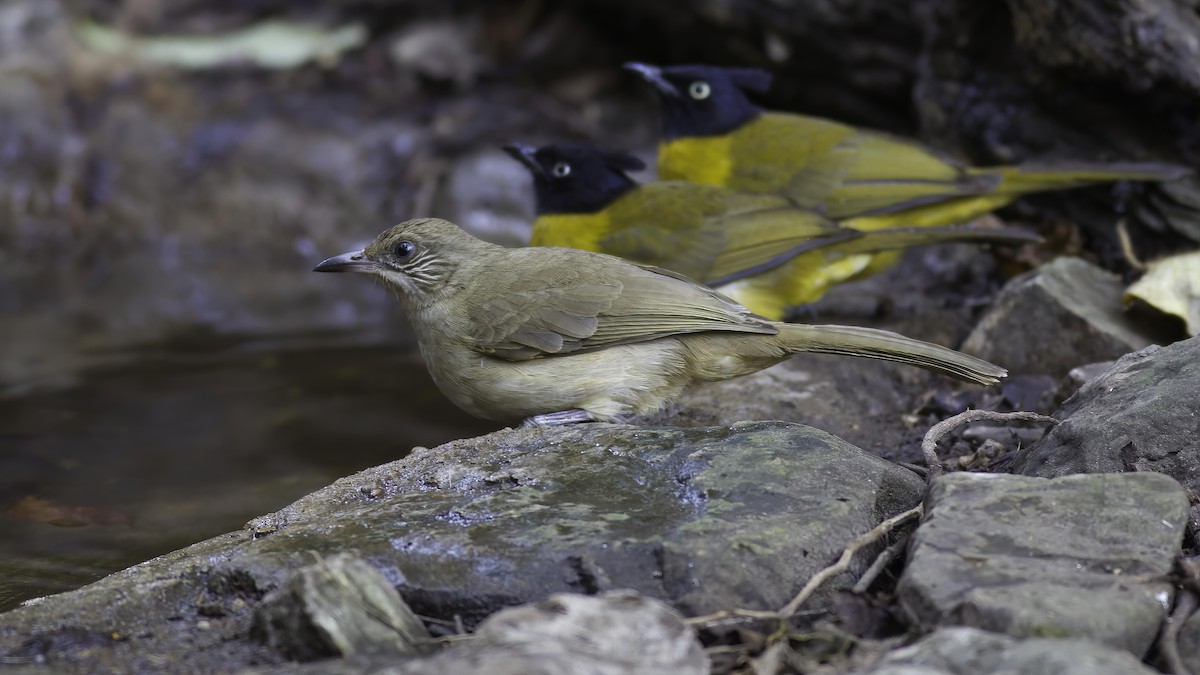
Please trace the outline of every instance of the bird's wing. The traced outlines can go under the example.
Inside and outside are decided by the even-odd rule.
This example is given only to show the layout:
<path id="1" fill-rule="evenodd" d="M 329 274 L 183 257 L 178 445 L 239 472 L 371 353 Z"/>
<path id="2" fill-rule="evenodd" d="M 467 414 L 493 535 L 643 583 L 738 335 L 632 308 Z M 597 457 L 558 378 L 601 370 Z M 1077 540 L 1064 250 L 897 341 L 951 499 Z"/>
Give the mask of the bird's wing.
<path id="1" fill-rule="evenodd" d="M 509 269 L 524 269 L 526 273 L 499 284 L 497 279 L 480 279 L 475 291 L 484 298 L 472 311 L 473 333 L 467 337 L 477 351 L 506 359 L 517 360 L 595 350 L 615 345 L 645 341 L 678 334 L 718 330 L 772 334 L 778 331 L 771 323 L 712 290 L 674 272 L 638 265 L 610 256 L 592 254 L 570 249 L 530 248 L 512 250 Z"/>
<path id="2" fill-rule="evenodd" d="M 610 215 L 611 224 L 608 234 L 599 240 L 599 248 L 609 254 L 675 271 L 713 286 L 761 273 L 785 262 L 803 252 L 861 236 L 859 232 L 841 227 L 816 213 L 796 208 L 783 198 L 771 195 L 744 193 L 713 186 L 677 181 L 647 184 L 614 206 Z"/>
<path id="3" fill-rule="evenodd" d="M 726 244 L 711 261 L 708 271 L 702 278 L 706 284 L 716 286 L 760 274 L 785 263 L 803 253 L 860 238 L 864 233 L 848 228 L 843 228 L 813 211 L 787 206 L 751 211 L 733 212 L 710 218 L 710 226 L 725 233 Z"/>
<path id="4" fill-rule="evenodd" d="M 771 113 L 763 116 L 737 135 L 742 146 L 738 163 L 746 174 L 741 180 L 761 182 L 758 172 L 775 175 L 779 192 L 799 206 L 819 209 L 830 218 L 839 219 L 851 216 L 888 213 L 965 196 L 986 194 L 999 184 L 997 176 L 968 172 L 962 164 L 915 141 L 880 132 L 859 129 L 828 120 L 784 113 Z"/>

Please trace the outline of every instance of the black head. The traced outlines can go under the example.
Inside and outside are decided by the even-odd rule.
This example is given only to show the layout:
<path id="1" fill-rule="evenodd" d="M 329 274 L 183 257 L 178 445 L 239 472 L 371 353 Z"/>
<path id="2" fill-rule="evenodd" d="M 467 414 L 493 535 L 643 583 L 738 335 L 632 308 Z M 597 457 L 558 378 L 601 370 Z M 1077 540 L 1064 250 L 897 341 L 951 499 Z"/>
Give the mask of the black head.
<path id="1" fill-rule="evenodd" d="M 569 213 L 591 213 L 601 210 L 638 185 L 626 172 L 646 169 L 645 163 L 632 155 L 603 151 L 592 146 L 573 144 L 549 145 L 538 148 L 517 144 L 504 146 L 504 150 L 527 167 L 534 178 L 538 215 Z"/>
<path id="2" fill-rule="evenodd" d="M 690 65 L 658 67 L 637 63 L 626 63 L 626 68 L 640 75 L 653 86 L 661 101 L 664 139 L 670 140 L 690 136 L 710 136 L 724 134 L 757 117 L 763 111 L 749 99 L 748 93 L 763 93 L 769 89 L 772 79 L 771 74 L 761 69 Z"/>

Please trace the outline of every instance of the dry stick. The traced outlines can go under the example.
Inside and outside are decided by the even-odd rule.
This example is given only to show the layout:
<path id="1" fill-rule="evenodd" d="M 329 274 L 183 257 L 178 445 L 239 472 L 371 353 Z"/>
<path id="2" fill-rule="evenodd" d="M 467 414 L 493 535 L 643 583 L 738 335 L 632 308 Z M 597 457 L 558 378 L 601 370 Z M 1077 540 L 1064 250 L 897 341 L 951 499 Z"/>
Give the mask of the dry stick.
<path id="1" fill-rule="evenodd" d="M 861 594 L 865 593 L 870 586 L 886 567 L 898 554 L 907 543 L 908 537 L 906 533 L 899 538 L 880 553 L 876 559 L 859 580 L 851 589 L 852 593 Z"/>
<path id="2" fill-rule="evenodd" d="M 1032 412 L 1001 412 L 986 410 L 968 410 L 939 422 L 930 428 L 922 441 L 921 450 L 929 470 L 927 478 L 930 483 L 944 472 L 937 454 L 936 444 L 943 437 L 961 425 L 981 420 L 1000 421 L 1025 421 L 1058 424 L 1058 419 Z"/>
<path id="3" fill-rule="evenodd" d="M 1173 675 L 1189 675 L 1192 673 L 1183 662 L 1178 646 L 1178 635 L 1183 624 L 1188 618 L 1200 605 L 1200 599 L 1195 592 L 1185 589 L 1181 589 L 1175 607 L 1165 625 L 1160 642 L 1159 649 L 1167 665 L 1167 671 Z"/>
<path id="4" fill-rule="evenodd" d="M 1143 272 L 1147 270 L 1148 266 L 1137 254 L 1134 248 L 1133 242 L 1128 230 L 1127 220 L 1122 218 L 1117 221 L 1116 228 L 1121 251 L 1127 263 L 1135 269 Z"/>
<path id="5" fill-rule="evenodd" d="M 923 512 L 923 504 L 883 521 L 870 531 L 852 540 L 844 549 L 838 561 L 821 570 L 810 579 L 793 599 L 777 612 L 741 609 L 724 610 L 707 615 L 686 619 L 689 625 L 710 626 L 736 619 L 787 620 L 796 614 L 805 601 L 828 579 L 848 569 L 855 553 L 872 544 L 888 534 L 897 526 L 912 518 L 920 516 Z"/>
<path id="6" fill-rule="evenodd" d="M 777 621 L 782 619 L 778 612 L 772 611 L 741 609 L 733 609 L 729 610 L 722 610 L 706 615 L 686 619 L 685 622 L 689 625 L 709 627 L 728 622 L 732 622 L 738 619 L 749 619 Z"/>
<path id="7" fill-rule="evenodd" d="M 900 524 L 923 513 L 923 504 L 919 504 L 909 510 L 883 521 L 873 529 L 851 541 L 846 547 L 838 561 L 815 574 L 793 599 L 778 612 L 782 617 L 787 618 L 795 614 L 803 603 L 828 579 L 848 569 L 855 553 L 879 540 Z"/>

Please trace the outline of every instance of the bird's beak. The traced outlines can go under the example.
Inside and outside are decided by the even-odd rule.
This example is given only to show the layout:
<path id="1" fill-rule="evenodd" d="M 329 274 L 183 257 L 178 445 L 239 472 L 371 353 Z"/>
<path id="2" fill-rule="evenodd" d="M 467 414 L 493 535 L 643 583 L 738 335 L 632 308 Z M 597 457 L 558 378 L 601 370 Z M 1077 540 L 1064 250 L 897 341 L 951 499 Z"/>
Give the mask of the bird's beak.
<path id="1" fill-rule="evenodd" d="M 628 62 L 623 65 L 624 69 L 637 73 L 657 90 L 663 94 L 673 97 L 680 97 L 680 93 L 674 85 L 663 77 L 661 68 L 642 63 L 632 62 Z"/>
<path id="2" fill-rule="evenodd" d="M 319 263 L 312 271 L 321 272 L 348 272 L 371 273 L 378 269 L 378 264 L 366 257 L 363 250 L 358 250 L 331 257 Z"/>
<path id="3" fill-rule="evenodd" d="M 512 157 L 527 167 L 528 170 L 535 175 L 544 175 L 545 172 L 541 165 L 534 156 L 536 148 L 526 145 L 514 143 L 503 146 L 503 150 Z"/>

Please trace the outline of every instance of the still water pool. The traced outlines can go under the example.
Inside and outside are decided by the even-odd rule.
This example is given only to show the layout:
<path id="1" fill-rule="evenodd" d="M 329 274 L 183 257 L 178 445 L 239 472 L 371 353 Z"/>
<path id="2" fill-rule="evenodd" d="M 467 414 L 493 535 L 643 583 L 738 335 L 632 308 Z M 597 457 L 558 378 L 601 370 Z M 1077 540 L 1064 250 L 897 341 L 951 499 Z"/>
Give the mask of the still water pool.
<path id="1" fill-rule="evenodd" d="M 493 430 L 502 425 L 470 418 L 438 394 L 414 351 L 380 347 L 257 350 L 155 351 L 130 364 L 93 369 L 70 388 L 0 399 L 0 612 L 25 599 L 75 588 L 121 568 L 241 526 L 251 518 L 280 508 L 297 498 L 357 470 L 403 457 L 414 445 L 432 445 Z"/>

